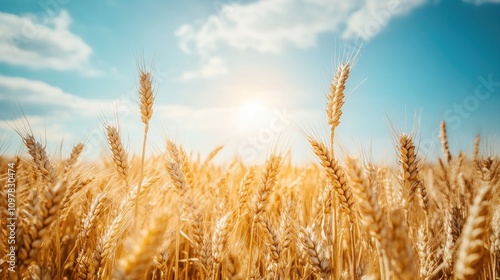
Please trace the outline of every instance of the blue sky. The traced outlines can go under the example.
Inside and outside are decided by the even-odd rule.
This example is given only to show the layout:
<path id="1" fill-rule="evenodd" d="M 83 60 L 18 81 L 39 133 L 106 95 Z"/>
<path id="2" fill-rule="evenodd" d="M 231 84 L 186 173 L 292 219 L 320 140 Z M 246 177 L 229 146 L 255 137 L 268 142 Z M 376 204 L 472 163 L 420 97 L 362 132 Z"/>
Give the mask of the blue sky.
<path id="1" fill-rule="evenodd" d="M 182 142 L 188 149 L 203 155 L 219 144 L 225 144 L 221 159 L 237 154 L 249 162 L 260 161 L 275 145 L 292 149 L 294 159 L 299 162 L 313 158 L 299 130 L 328 137 L 324 111 L 328 86 L 338 62 L 359 50 L 356 63 L 347 86 L 348 95 L 337 134 L 338 145 L 353 153 L 363 151 L 377 160 L 394 161 L 393 130 L 410 132 L 413 126 L 417 127 L 421 154 L 433 158 L 438 155 L 436 130 L 443 119 L 448 122 L 452 151 L 471 150 L 475 134 L 480 133 L 486 141 L 482 148 L 497 150 L 500 127 L 500 0 L 443 1 L 417 0 L 408 1 L 388 0 L 266 0 L 254 1 L 232 0 L 188 1 L 76 1 L 68 0 L 14 1 L 0 0 L 0 141 L 3 154 L 21 153 L 22 143 L 12 127 L 22 128 L 21 107 L 35 135 L 44 141 L 54 156 L 60 156 L 59 144 L 63 143 L 62 153 L 66 155 L 73 144 L 83 141 L 87 144 L 87 157 L 105 153 L 102 115 L 110 123 L 118 116 L 124 137 L 131 152 L 139 152 L 142 127 L 137 106 L 137 62 L 144 58 L 147 65 L 154 64 L 157 96 L 150 135 L 150 152 L 162 152 L 166 136 Z"/>

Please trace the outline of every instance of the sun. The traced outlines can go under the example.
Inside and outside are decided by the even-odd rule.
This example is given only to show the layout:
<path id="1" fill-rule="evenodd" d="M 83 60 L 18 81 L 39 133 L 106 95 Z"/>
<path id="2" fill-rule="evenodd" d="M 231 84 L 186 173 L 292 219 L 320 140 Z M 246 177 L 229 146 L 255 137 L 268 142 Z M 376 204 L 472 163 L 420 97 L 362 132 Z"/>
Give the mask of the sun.
<path id="1" fill-rule="evenodd" d="M 259 128 L 263 126 L 267 115 L 269 110 L 266 106 L 258 102 L 254 101 L 249 101 L 244 103 L 239 107 L 238 112 L 238 118 L 240 126 L 241 131 L 251 131 Z"/>

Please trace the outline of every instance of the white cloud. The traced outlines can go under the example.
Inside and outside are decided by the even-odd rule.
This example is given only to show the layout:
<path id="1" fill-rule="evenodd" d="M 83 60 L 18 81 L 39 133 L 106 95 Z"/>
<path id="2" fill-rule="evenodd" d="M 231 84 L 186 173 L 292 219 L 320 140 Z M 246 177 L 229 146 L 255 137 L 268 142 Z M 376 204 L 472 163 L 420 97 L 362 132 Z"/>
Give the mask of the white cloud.
<path id="1" fill-rule="evenodd" d="M 430 1 L 427 0 L 274 0 L 260 0 L 247 3 L 235 2 L 221 6 L 218 13 L 210 16 L 202 22 L 182 25 L 176 32 L 181 50 L 188 54 L 195 53 L 205 56 L 218 51 L 224 46 L 240 50 L 252 49 L 264 53 L 281 53 L 285 47 L 290 46 L 303 49 L 315 46 L 319 35 L 329 32 L 337 32 L 341 34 L 343 39 L 349 40 L 359 38 L 369 40 L 381 32 L 393 18 L 403 16 Z M 500 0 L 462 0 L 466 2 L 478 5 L 486 3 L 500 3 Z"/>
<path id="2" fill-rule="evenodd" d="M 340 32 L 344 39 L 354 39 L 358 37 L 368 40 L 380 32 L 393 17 L 403 15 L 426 2 L 426 0 L 353 0 L 349 1 L 339 0 L 261 0 L 245 4 L 237 3 L 223 6 L 218 14 L 212 15 L 200 24 L 184 24 L 177 30 L 176 35 L 179 39 L 180 48 L 186 53 L 196 53 L 204 55 L 217 51 L 222 46 L 228 46 L 232 48 L 242 50 L 251 49 L 265 53 L 279 53 L 288 45 L 303 49 L 315 46 L 319 35 L 329 32 Z"/>
<path id="3" fill-rule="evenodd" d="M 112 105 L 112 101 L 102 100 L 94 100 L 81 97 L 65 92 L 61 89 L 41 81 L 37 81 L 19 77 L 12 77 L 0 75 L 0 100 L 3 102 L 9 101 L 13 103 L 19 103 L 23 106 L 31 106 L 48 111 L 44 113 L 55 113 L 50 110 L 62 113 L 70 113 L 73 115 L 95 115 L 99 113 L 99 109 L 105 109 Z"/>
<path id="4" fill-rule="evenodd" d="M 316 46 L 320 34 L 335 32 L 341 34 L 343 38 L 348 40 L 359 38 L 368 40 L 384 29 L 393 17 L 400 16 L 425 3 L 426 0 L 353 0 L 349 1 L 341 0 L 260 0 L 255 2 L 245 3 L 233 3 L 221 7 L 218 13 L 210 16 L 205 20 L 199 23 L 185 24 L 178 28 L 175 34 L 179 40 L 179 47 L 184 53 L 199 55 L 203 61 L 215 55 L 222 56 L 221 51 L 227 47 L 238 50 L 254 50 L 258 52 L 280 54 L 285 48 L 290 46 L 301 49 L 306 49 Z M 184 73 L 180 79 L 184 80 L 213 76 L 227 73 L 227 68 L 215 63 L 217 60 L 211 60 L 199 70 Z"/>
<path id="5" fill-rule="evenodd" d="M 12 77 L 0 75 L 0 138 L 9 141 L 9 153 L 14 154 L 18 148 L 23 146 L 14 128 L 23 133 L 31 131 L 38 139 L 46 141 L 51 150 L 55 152 L 63 139 L 65 143 L 77 140 L 86 140 L 89 145 L 93 145 L 93 153 L 97 153 L 104 138 L 100 120 L 104 119 L 113 122 L 116 116 L 119 120 L 128 121 L 135 113 L 140 126 L 139 110 L 133 97 L 125 95 L 113 100 L 99 100 L 79 96 L 66 92 L 60 88 L 41 81 L 37 81 L 19 77 Z M 71 149 L 72 144 L 64 145 L 64 149 Z M 85 149 L 91 151 L 90 146 Z"/>
<path id="6" fill-rule="evenodd" d="M 206 78 L 213 77 L 218 75 L 227 74 L 228 70 L 224 60 L 219 57 L 213 57 L 209 58 L 207 63 L 202 65 L 200 69 L 192 71 L 185 71 L 181 76 L 181 80 L 187 81 L 200 78 Z"/>
<path id="7" fill-rule="evenodd" d="M 315 45 L 319 34 L 324 32 L 338 30 L 341 24 L 346 21 L 349 14 L 359 5 L 359 1 L 323 0 L 262 0 L 246 4 L 235 4 L 224 6 L 217 15 L 212 15 L 200 25 L 185 24 L 179 28 L 176 34 L 179 38 L 181 49 L 187 53 L 194 50 L 202 54 L 209 53 L 216 50 L 223 44 L 239 50 L 252 49 L 266 53 L 280 53 L 286 45 L 292 45 L 299 48 L 307 48 Z"/>
<path id="8" fill-rule="evenodd" d="M 0 122 L 0 131 L 4 131 L 2 134 L 5 140 L 19 140 L 15 143 L 21 143 L 21 138 L 15 131 L 16 129 L 20 133 L 33 133 L 37 138 L 43 142 L 48 141 L 46 142 L 60 143 L 63 139 L 67 141 L 74 139 L 73 135 L 64 132 L 64 126 L 60 120 L 55 116 L 46 118 L 47 117 L 35 116 L 23 116 L 7 122 Z M 11 147 L 15 149 L 19 147 Z"/>
<path id="9" fill-rule="evenodd" d="M 411 0 L 407 1 L 399 0 L 386 0 L 382 1 L 378 0 L 365 0 L 362 6 L 348 17 L 346 24 L 346 28 L 342 34 L 343 39 L 352 39 L 358 36 L 365 40 L 368 40 L 374 37 L 384 29 L 394 17 L 401 16 L 426 3 L 426 0 Z"/>
<path id="10" fill-rule="evenodd" d="M 89 75 L 95 75 L 101 73 L 97 70 L 92 68 L 89 61 L 92 50 L 81 38 L 70 31 L 69 28 L 71 21 L 69 13 L 62 9 L 56 16 L 52 13 L 41 12 L 37 14 L 28 14 L 21 16 L 0 12 L 0 62 L 37 69 L 74 70 L 79 70 Z"/>

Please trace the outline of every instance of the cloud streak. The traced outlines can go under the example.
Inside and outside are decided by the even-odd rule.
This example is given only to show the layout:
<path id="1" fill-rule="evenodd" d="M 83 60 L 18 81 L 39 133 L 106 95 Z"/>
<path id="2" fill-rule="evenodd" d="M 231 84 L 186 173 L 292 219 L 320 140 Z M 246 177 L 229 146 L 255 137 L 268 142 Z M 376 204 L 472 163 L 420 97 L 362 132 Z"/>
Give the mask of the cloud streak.
<path id="1" fill-rule="evenodd" d="M 416 8 L 425 4 L 426 0 L 411 0 L 407 1 L 399 0 L 387 0 L 383 1 L 375 0 L 365 0 L 363 4 L 358 7 L 353 13 L 348 16 L 345 29 L 342 33 L 342 39 L 350 40 L 359 36 L 364 40 L 369 40 L 373 38 L 385 29 L 389 23 L 393 18 L 407 14 Z"/>
<path id="2" fill-rule="evenodd" d="M 34 14 L 27 14 L 22 16 L 0 12 L 0 53 L 1 51 L 0 61 L 9 64 L 17 66 L 21 66 L 33 69 L 52 69 L 61 71 L 68 70 L 78 70 L 88 75 L 96 75 L 101 73 L 90 65 L 89 58 L 92 53 L 92 48 L 84 42 L 84 40 L 70 31 L 71 18 L 68 12 L 64 10 L 60 10 L 59 14 L 49 17 L 38 17 Z"/>
<path id="3" fill-rule="evenodd" d="M 224 60 L 219 57 L 213 57 L 208 59 L 208 63 L 202 64 L 200 69 L 190 71 L 186 71 L 182 74 L 180 79 L 183 81 L 189 81 L 194 79 L 215 77 L 215 76 L 226 74 L 228 70 Z"/>
<path id="4" fill-rule="evenodd" d="M 107 108 L 112 106 L 112 102 L 108 100 L 96 100 L 80 97 L 63 91 L 62 89 L 43 82 L 20 77 L 13 77 L 0 75 L 0 98 L 3 106 L 10 107 L 9 104 L 19 103 L 23 106 L 31 106 L 40 110 L 39 115 L 52 114 L 56 113 L 68 115 L 80 115 L 87 116 L 99 114 L 99 108 Z"/>
<path id="5" fill-rule="evenodd" d="M 212 15 L 199 25 L 193 24 L 185 24 L 177 30 L 176 35 L 179 39 L 181 49 L 187 53 L 196 52 L 202 54 L 210 53 L 217 50 L 224 45 L 240 50 L 252 49 L 264 53 L 280 53 L 288 44 L 296 47 L 305 49 L 316 45 L 318 35 L 324 32 L 338 30 L 341 24 L 346 21 L 348 16 L 357 6 L 357 1 L 295 0 L 269 0 L 253 2 L 249 4 L 235 4 L 224 6 L 217 15 Z"/>
<path id="6" fill-rule="evenodd" d="M 340 32 L 343 38 L 348 40 L 360 37 L 367 40 L 379 33 L 393 17 L 404 15 L 416 8 L 424 4 L 427 0 L 354 0 L 350 1 L 336 0 L 262 0 L 246 4 L 236 3 L 223 6 L 218 14 L 209 16 L 206 20 L 198 24 L 184 24 L 177 30 L 175 35 L 179 38 L 179 47 L 186 53 L 198 53 L 202 55 L 217 51 L 224 45 L 234 49 L 243 50 L 251 49 L 263 53 L 280 53 L 288 46 L 304 49 L 316 46 L 318 38 L 321 34 L 329 32 Z M 371 30 L 376 23 L 377 32 Z"/>
<path id="7" fill-rule="evenodd" d="M 190 80 L 198 78 L 205 78 L 225 74 L 228 70 L 225 65 L 213 62 L 220 60 L 222 50 L 232 49 L 240 51 L 252 50 L 261 53 L 280 54 L 287 48 L 308 49 L 316 46 L 320 35 L 327 33 L 338 33 L 346 40 L 354 40 L 358 38 L 369 40 L 376 36 L 388 25 L 392 18 L 403 15 L 424 4 L 427 0 L 354 0 L 350 1 L 336 0 L 261 0 L 245 4 L 236 2 L 221 7 L 218 13 L 210 16 L 202 22 L 185 24 L 179 27 L 175 33 L 179 41 L 179 47 L 185 54 L 198 55 L 205 63 L 200 69 L 187 72 L 181 76 L 181 80 Z M 214 56 L 218 56 L 216 61 Z"/>

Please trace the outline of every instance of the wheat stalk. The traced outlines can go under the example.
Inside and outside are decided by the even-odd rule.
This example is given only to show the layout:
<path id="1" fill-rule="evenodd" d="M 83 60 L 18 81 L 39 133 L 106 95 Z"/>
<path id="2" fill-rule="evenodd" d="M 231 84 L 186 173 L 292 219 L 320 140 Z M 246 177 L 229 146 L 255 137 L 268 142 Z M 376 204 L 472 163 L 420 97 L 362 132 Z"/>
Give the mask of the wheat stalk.
<path id="1" fill-rule="evenodd" d="M 413 201 L 416 191 L 421 188 L 421 183 L 419 177 L 419 171 L 418 162 L 416 156 L 415 147 L 411 135 L 402 134 L 399 141 L 400 162 L 401 168 L 401 181 L 404 197 L 403 206 L 406 210 L 409 204 Z"/>
<path id="2" fill-rule="evenodd" d="M 187 183 L 190 186 L 194 186 L 194 177 L 190 162 L 188 157 L 186 154 L 185 150 L 181 147 L 180 147 L 179 151 L 182 163 L 182 171 L 185 175 Z"/>
<path id="3" fill-rule="evenodd" d="M 315 272 L 320 279 L 329 279 L 330 274 L 332 269 L 330 265 L 330 261 L 328 251 L 323 249 L 324 245 L 320 243 L 316 236 L 311 228 L 300 228 L 299 238 L 303 249 L 306 253 L 308 257 L 309 262 L 313 268 Z"/>
<path id="4" fill-rule="evenodd" d="M 105 209 L 105 205 L 106 199 L 104 194 L 98 194 L 93 200 L 91 204 L 87 214 L 82 222 L 83 226 L 75 242 L 75 247 L 82 246 L 82 248 L 85 248 L 88 241 L 91 237 L 93 232 L 97 226 L 98 220 L 103 213 Z"/>
<path id="5" fill-rule="evenodd" d="M 166 167 L 168 173 L 174 185 L 180 192 L 182 197 L 187 190 L 188 186 L 186 178 L 184 173 L 182 170 L 182 162 L 181 158 L 180 153 L 176 145 L 169 139 L 167 142 L 167 151 L 169 152 L 170 158 L 167 162 Z"/>
<path id="6" fill-rule="evenodd" d="M 212 262 L 214 279 L 217 279 L 217 272 L 221 263 L 222 263 L 224 254 L 226 250 L 228 240 L 228 236 L 230 232 L 230 221 L 231 213 L 227 213 L 218 220 L 212 237 L 212 248 L 213 264 Z"/>
<path id="7" fill-rule="evenodd" d="M 448 163 L 450 163 L 452 161 L 452 157 L 451 153 L 449 149 L 448 140 L 446 123 L 443 120 L 440 125 L 440 132 L 439 136 L 440 138 L 443 155 L 444 155 L 447 162 Z"/>
<path id="8" fill-rule="evenodd" d="M 344 92 L 345 88 L 345 85 L 350 73 L 350 63 L 342 63 L 337 69 L 331 84 L 330 87 L 330 93 L 328 96 L 327 107 L 326 111 L 327 117 L 327 121 L 330 126 L 330 142 L 332 151 L 333 151 L 334 135 L 335 128 L 340 124 L 340 116 L 343 114 L 341 109 L 345 101 L 345 96 Z"/>
<path id="9" fill-rule="evenodd" d="M 336 160 L 331 157 L 331 154 L 324 144 L 313 139 L 309 138 L 308 140 L 312 147 L 314 152 L 320 161 L 320 163 L 323 167 L 329 180 L 330 180 L 340 200 L 340 204 L 342 208 L 349 216 L 351 222 L 355 221 L 354 220 L 354 216 L 353 209 L 354 201 L 351 190 L 347 183 L 346 177 L 343 169 Z"/>
<path id="10" fill-rule="evenodd" d="M 32 135 L 28 135 L 22 139 L 24 143 L 28 149 L 28 153 L 32 156 L 33 160 L 38 171 L 42 175 L 42 179 L 46 182 L 50 184 L 55 184 L 57 179 L 55 170 L 51 163 L 44 146 L 35 140 L 35 139 Z"/>
<path id="11" fill-rule="evenodd" d="M 274 279 L 278 276 L 277 274 L 279 270 L 279 262 L 282 256 L 281 255 L 282 249 L 279 241 L 278 236 L 271 223 L 268 219 L 261 219 L 259 223 L 259 227 L 264 234 L 264 238 L 266 246 L 268 251 L 268 255 L 267 259 L 269 263 L 266 269 L 267 271 L 268 278 Z"/>
<path id="12" fill-rule="evenodd" d="M 261 182 L 252 202 L 252 207 L 253 213 L 252 224 L 250 230 L 250 258 L 248 266 L 247 278 L 250 278 L 252 266 L 253 249 L 254 227 L 257 222 L 257 225 L 260 221 L 268 203 L 272 192 L 276 183 L 279 170 L 281 166 L 282 158 L 281 156 L 272 155 L 266 162 L 266 169 Z"/>
<path id="13" fill-rule="evenodd" d="M 390 244 L 388 244 L 389 248 L 388 254 L 390 258 L 391 265 L 393 272 L 391 279 L 411 279 L 417 274 L 413 260 L 413 254 L 411 245 L 408 241 L 408 230 L 404 221 L 404 214 L 397 210 L 393 210 L 389 215 L 390 219 L 391 228 L 389 236 Z"/>
<path id="14" fill-rule="evenodd" d="M 375 171 L 373 167 L 370 167 L 369 172 L 369 179 L 365 178 L 364 172 L 353 158 L 349 157 L 346 161 L 347 168 L 349 177 L 352 183 L 351 185 L 356 198 L 357 206 L 362 217 L 362 225 L 366 228 L 368 232 L 376 241 L 377 248 L 379 255 L 379 267 L 382 279 L 385 279 L 384 275 L 386 274 L 385 256 L 386 240 L 388 239 L 387 226 L 384 222 L 383 217 L 385 216 L 380 206 L 374 190 L 376 188 L 375 183 Z"/>
<path id="15" fill-rule="evenodd" d="M 419 265 L 419 274 L 422 279 L 431 279 L 431 275 L 435 265 L 434 264 L 433 252 L 431 251 L 431 247 L 428 233 L 425 225 L 423 224 L 418 227 L 417 236 L 417 240 L 416 245 L 418 253 L 420 267 Z"/>
<path id="16" fill-rule="evenodd" d="M 491 187 L 487 184 L 478 191 L 474 199 L 473 203 L 469 209 L 469 214 L 465 222 L 460 239 L 460 244 L 457 251 L 457 255 L 454 267 L 454 279 L 468 279 L 477 274 L 480 270 L 481 263 L 485 252 L 485 237 L 488 231 L 489 209 L 489 200 Z"/>
<path id="17" fill-rule="evenodd" d="M 251 189 L 250 187 L 253 182 L 255 176 L 256 168 L 255 166 L 251 166 L 246 173 L 238 192 L 238 210 L 240 214 L 240 216 L 242 212 L 245 206 L 246 206 L 251 195 Z"/>
<path id="18" fill-rule="evenodd" d="M 143 278 L 148 268 L 153 262 L 153 257 L 157 255 L 160 251 L 163 240 L 164 228 L 169 220 L 167 215 L 160 215 L 155 221 L 155 223 L 149 228 L 142 231 L 137 241 L 134 241 L 129 250 L 130 253 L 118 260 L 118 265 L 113 274 L 113 279 L 129 279 L 131 280 Z"/>
<path id="19" fill-rule="evenodd" d="M 270 197 L 275 185 L 276 185 L 277 177 L 281 164 L 282 160 L 281 156 L 271 156 L 266 163 L 266 169 L 261 182 L 252 202 L 253 210 L 253 217 L 254 221 L 258 223 L 266 207 L 269 202 Z"/>
<path id="20" fill-rule="evenodd" d="M 139 89 L 138 89 L 140 100 L 140 107 L 141 119 L 143 123 L 147 126 L 149 126 L 149 122 L 152 116 L 153 112 L 153 105 L 155 98 L 155 96 L 152 84 L 152 77 L 150 72 L 141 69 L 139 72 Z"/>
<path id="21" fill-rule="evenodd" d="M 33 224 L 30 225 L 30 236 L 24 240 L 24 246 L 20 248 L 18 257 L 24 267 L 28 266 L 40 257 L 38 254 L 42 248 L 43 242 L 50 232 L 51 225 L 58 219 L 60 204 L 65 194 L 68 182 L 64 181 L 48 188 L 42 193 L 43 197 L 43 201 L 40 202 L 37 208 L 36 215 L 33 219 Z"/>
<path id="22" fill-rule="evenodd" d="M 106 126 L 106 130 L 109 147 L 112 153 L 112 158 L 115 165 L 116 170 L 122 179 L 127 182 L 129 174 L 129 170 L 130 168 L 127 153 L 123 146 L 120 136 L 119 132 L 116 127 L 109 125 Z"/>
<path id="23" fill-rule="evenodd" d="M 78 143 L 78 144 L 74 146 L 71 152 L 70 157 L 66 160 L 65 167 L 65 173 L 68 173 L 70 170 L 76 163 L 78 159 L 83 151 L 84 147 L 84 144 L 82 143 Z"/>
<path id="24" fill-rule="evenodd" d="M 213 149 L 206 158 L 202 165 L 203 166 L 207 166 L 223 148 L 225 146 L 221 145 Z"/>
<path id="25" fill-rule="evenodd" d="M 473 157 L 473 161 L 476 162 L 478 161 L 480 144 L 480 136 L 481 135 L 477 134 L 474 141 Z"/>
<path id="26" fill-rule="evenodd" d="M 145 162 L 146 152 L 147 137 L 149 129 L 149 122 L 152 116 L 153 112 L 153 105 L 155 97 L 153 93 L 152 81 L 150 73 L 143 70 L 140 70 L 139 76 L 140 84 L 139 88 L 140 104 L 141 119 L 145 126 L 144 130 L 142 148 L 140 169 L 139 172 L 139 181 L 137 185 L 137 193 L 140 193 L 144 174 L 144 166 Z M 137 222 L 139 202 L 137 200 L 135 208 L 135 217 Z M 138 195 L 137 199 L 141 198 Z"/>
<path id="27" fill-rule="evenodd" d="M 81 193 L 82 189 L 83 189 L 88 185 L 96 179 L 92 177 L 85 179 L 76 181 L 69 187 L 61 203 L 61 209 L 60 222 L 63 223 L 67 217 L 71 207 L 71 205 L 76 199 L 77 194 Z"/>

